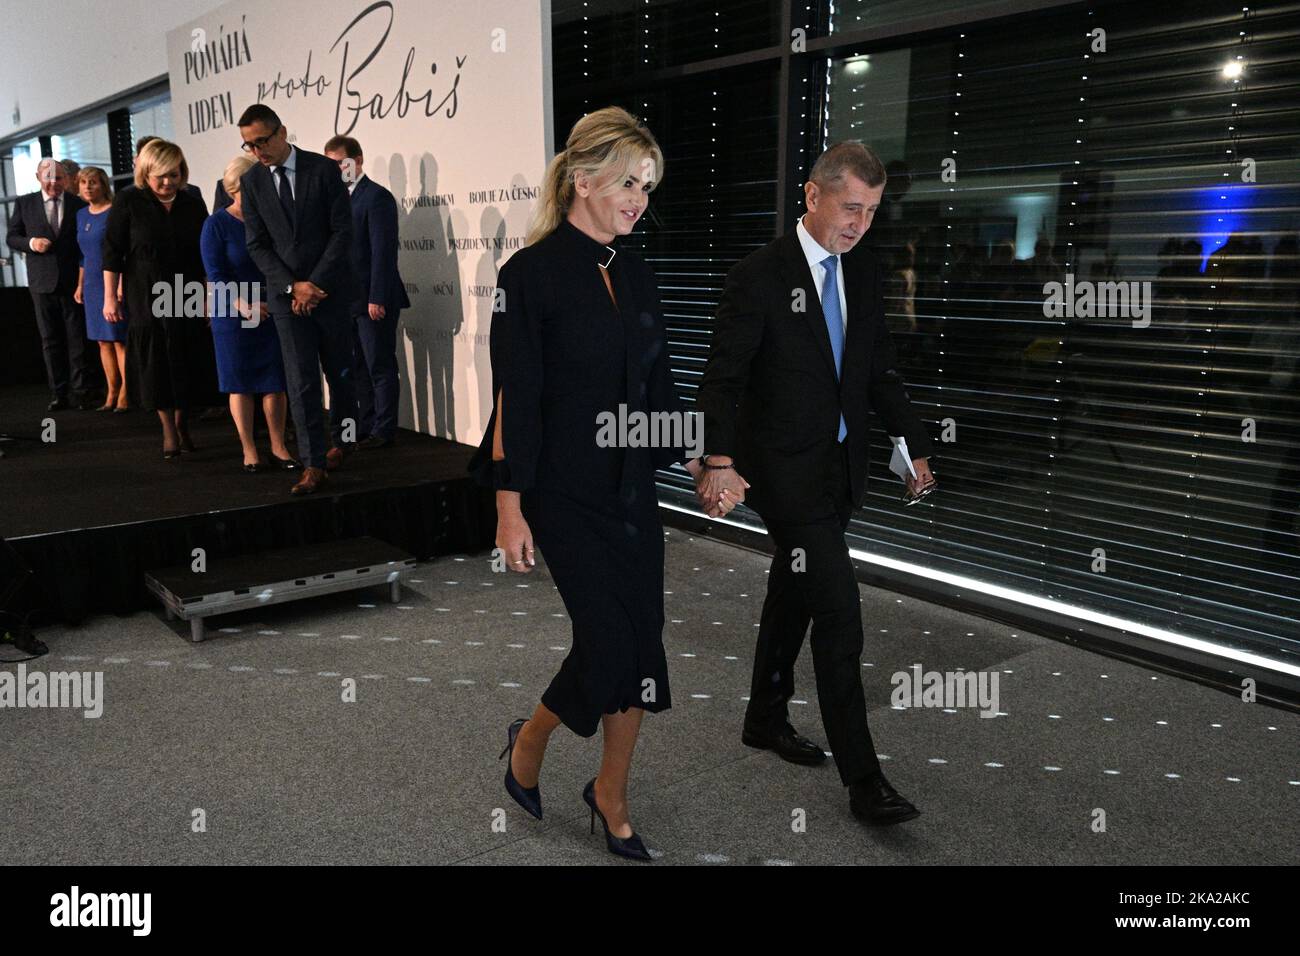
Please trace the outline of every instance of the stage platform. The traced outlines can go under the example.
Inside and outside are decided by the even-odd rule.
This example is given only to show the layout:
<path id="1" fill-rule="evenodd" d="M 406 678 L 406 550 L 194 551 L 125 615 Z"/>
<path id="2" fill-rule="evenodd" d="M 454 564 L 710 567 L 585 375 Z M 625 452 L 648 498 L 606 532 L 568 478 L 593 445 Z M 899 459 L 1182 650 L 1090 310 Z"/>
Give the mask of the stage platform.
<path id="1" fill-rule="evenodd" d="M 465 470 L 474 449 L 459 443 L 403 430 L 392 448 L 353 454 L 342 469 L 332 474 L 328 490 L 300 499 L 288 494 L 296 473 L 278 471 L 244 474 L 239 444 L 231 418 L 192 421 L 191 433 L 198 450 L 169 463 L 161 458 L 161 431 L 155 414 L 142 411 L 121 415 L 70 410 L 47 414 L 48 392 L 41 386 L 0 387 L 0 432 L 19 439 L 0 443 L 0 534 L 35 572 L 36 580 L 21 597 L 21 608 L 38 609 L 37 621 L 75 622 L 94 612 L 128 613 L 157 606 L 144 584 L 145 570 L 189 561 L 194 548 L 203 548 L 210 559 L 368 535 L 402 548 L 421 560 L 491 547 L 496 519 L 492 493 L 475 485 Z M 55 419 L 54 442 L 40 441 L 46 417 Z M 259 443 L 265 461 L 271 458 L 264 436 Z"/>

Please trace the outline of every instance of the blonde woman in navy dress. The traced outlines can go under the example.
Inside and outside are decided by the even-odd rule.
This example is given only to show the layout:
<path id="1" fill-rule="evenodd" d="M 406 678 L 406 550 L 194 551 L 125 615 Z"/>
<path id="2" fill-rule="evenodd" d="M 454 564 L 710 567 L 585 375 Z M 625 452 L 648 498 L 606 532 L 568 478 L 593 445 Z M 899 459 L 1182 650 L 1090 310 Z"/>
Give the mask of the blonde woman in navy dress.
<path id="1" fill-rule="evenodd" d="M 107 385 L 105 404 L 96 410 L 102 412 L 127 412 L 130 408 L 125 384 L 126 370 L 126 345 L 128 321 L 124 307 L 117 321 L 109 321 L 103 314 L 102 246 L 113 196 L 110 181 L 102 168 L 91 166 L 80 170 L 77 176 L 78 193 L 89 205 L 77 211 L 77 237 L 81 255 L 81 266 L 74 298 L 77 303 L 84 304 L 87 340 L 97 342 Z"/>
<path id="2" fill-rule="evenodd" d="M 213 213 L 204 224 L 200 238 L 200 248 L 209 284 L 221 283 L 251 297 L 247 300 L 217 293 L 219 286 L 210 289 L 211 328 L 216 358 L 219 390 L 229 395 L 229 406 L 243 452 L 243 472 L 254 474 L 266 469 L 254 437 L 255 412 L 259 401 L 267 427 L 274 468 L 294 471 L 299 465 L 284 443 L 287 405 L 286 382 L 279 337 L 268 310 L 265 279 L 248 254 L 244 225 L 241 178 L 257 162 L 246 156 L 238 156 L 227 165 L 221 182 L 231 204 Z"/>
<path id="3" fill-rule="evenodd" d="M 598 774 L 581 796 L 603 824 L 609 851 L 635 860 L 651 858 L 630 823 L 626 783 L 643 713 L 665 710 L 672 703 L 662 639 L 664 543 L 654 484 L 654 471 L 688 458 L 680 448 L 600 447 L 597 418 L 602 413 L 683 412 L 674 387 L 655 276 L 640 257 L 618 245 L 640 219 L 663 172 L 663 155 L 649 130 L 624 110 L 608 107 L 581 118 L 547 171 L 526 244 L 501 267 L 490 341 L 495 406 L 482 443 L 470 466 L 481 482 L 497 489 L 497 542 L 511 571 L 529 573 L 540 551 L 572 621 L 572 646 L 529 720 L 518 719 L 508 727 L 506 786 L 511 796 L 536 818 L 542 818 L 539 776 L 549 736 L 561 724 L 584 738 L 603 728 L 603 754 Z"/>

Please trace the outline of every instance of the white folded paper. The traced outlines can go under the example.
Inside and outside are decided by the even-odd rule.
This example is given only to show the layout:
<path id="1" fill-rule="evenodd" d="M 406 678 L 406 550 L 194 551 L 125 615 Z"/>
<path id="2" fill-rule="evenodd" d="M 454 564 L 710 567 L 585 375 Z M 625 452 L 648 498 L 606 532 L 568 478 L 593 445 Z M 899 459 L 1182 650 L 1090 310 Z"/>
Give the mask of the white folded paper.
<path id="1" fill-rule="evenodd" d="M 888 468 L 905 482 L 909 474 L 914 480 L 917 476 L 912 461 L 912 457 L 908 449 L 905 438 L 889 436 L 894 447 Z"/>

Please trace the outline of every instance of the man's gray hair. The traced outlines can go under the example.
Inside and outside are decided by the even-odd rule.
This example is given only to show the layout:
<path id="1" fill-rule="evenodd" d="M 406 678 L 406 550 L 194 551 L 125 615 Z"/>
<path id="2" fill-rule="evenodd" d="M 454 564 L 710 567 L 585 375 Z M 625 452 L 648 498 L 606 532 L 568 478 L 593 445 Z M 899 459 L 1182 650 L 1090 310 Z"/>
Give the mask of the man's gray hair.
<path id="1" fill-rule="evenodd" d="M 869 147 L 858 141 L 846 141 L 830 146 L 815 162 L 809 176 L 822 190 L 835 191 L 841 186 L 846 174 L 851 174 L 872 188 L 882 186 L 887 180 L 886 170 L 878 155 Z"/>
<path id="2" fill-rule="evenodd" d="M 38 163 L 36 172 L 39 176 L 46 168 L 49 164 L 58 165 L 65 175 L 69 172 L 61 162 L 51 157 L 43 157 Z"/>

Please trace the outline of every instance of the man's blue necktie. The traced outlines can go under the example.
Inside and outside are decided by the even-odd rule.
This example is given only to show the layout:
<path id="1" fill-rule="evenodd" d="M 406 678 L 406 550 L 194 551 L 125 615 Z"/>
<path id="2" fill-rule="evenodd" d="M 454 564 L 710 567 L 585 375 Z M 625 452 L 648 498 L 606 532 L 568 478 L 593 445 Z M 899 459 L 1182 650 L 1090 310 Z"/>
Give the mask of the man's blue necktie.
<path id="1" fill-rule="evenodd" d="M 830 338 L 838 380 L 841 375 L 844 339 L 844 330 L 837 283 L 838 257 L 831 255 L 820 263 L 826 271 L 826 277 L 822 292 L 821 303 Z M 837 442 L 843 442 L 848 430 L 841 412 Z"/>
<path id="2" fill-rule="evenodd" d="M 287 167 L 281 166 L 276 169 L 279 179 L 279 185 L 278 189 L 280 202 L 292 228 L 294 224 L 294 199 L 288 176 Z"/>

